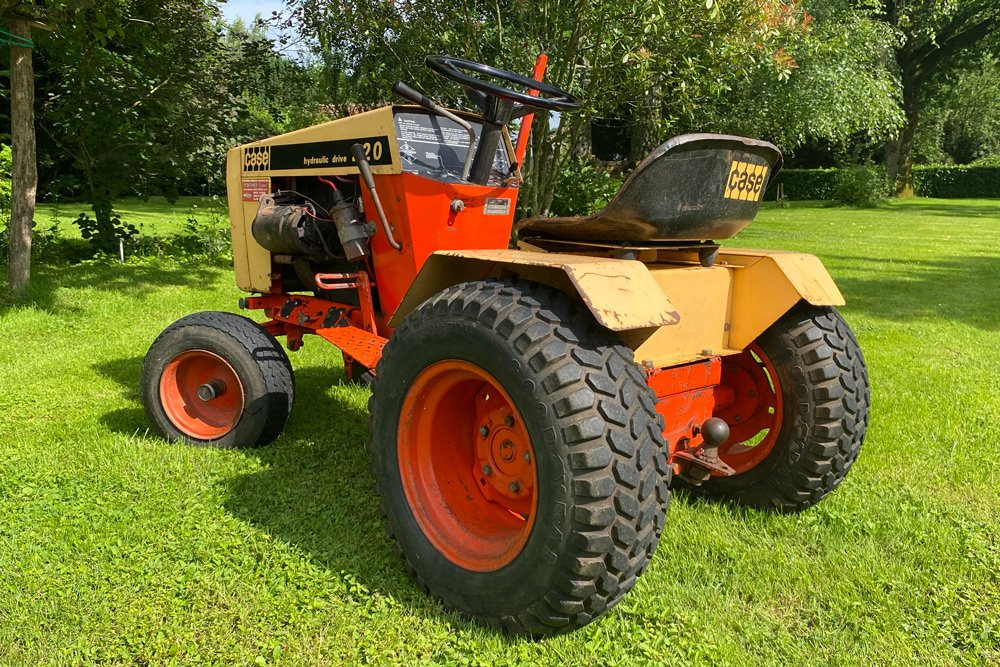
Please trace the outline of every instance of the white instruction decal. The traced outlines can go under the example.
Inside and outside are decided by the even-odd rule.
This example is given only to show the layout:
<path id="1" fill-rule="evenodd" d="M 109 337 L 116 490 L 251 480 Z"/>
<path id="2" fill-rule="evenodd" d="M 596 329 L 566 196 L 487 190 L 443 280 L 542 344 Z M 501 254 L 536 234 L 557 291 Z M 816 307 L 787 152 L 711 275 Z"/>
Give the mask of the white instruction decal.
<path id="1" fill-rule="evenodd" d="M 510 212 L 511 199 L 507 198 L 487 198 L 485 203 L 484 212 L 485 215 L 508 215 Z"/>

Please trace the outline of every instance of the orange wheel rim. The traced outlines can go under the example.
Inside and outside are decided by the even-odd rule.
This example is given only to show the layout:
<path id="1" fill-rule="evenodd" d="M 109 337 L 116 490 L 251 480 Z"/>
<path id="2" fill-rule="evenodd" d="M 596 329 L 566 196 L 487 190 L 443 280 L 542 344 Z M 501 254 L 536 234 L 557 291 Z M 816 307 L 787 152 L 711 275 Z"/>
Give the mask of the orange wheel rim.
<path id="1" fill-rule="evenodd" d="M 182 353 L 169 362 L 161 376 L 159 384 L 160 399 L 165 413 L 172 424 L 185 435 L 201 440 L 212 440 L 223 436 L 234 428 L 243 411 L 245 396 L 243 387 L 233 367 L 219 355 L 203 350 L 191 350 Z"/>
<path id="2" fill-rule="evenodd" d="M 774 367 L 758 345 L 753 344 L 741 354 L 723 358 L 722 377 L 717 397 L 724 397 L 724 401 L 718 402 L 714 415 L 726 421 L 730 427 L 730 437 L 719 449 L 719 457 L 739 474 L 746 472 L 758 465 L 771 453 L 777 440 L 783 417 L 783 403 L 781 389 Z"/>
<path id="3" fill-rule="evenodd" d="M 535 455 L 527 429 L 513 401 L 492 375 L 471 363 L 455 360 L 433 363 L 417 376 L 404 398 L 397 438 L 399 468 L 403 489 L 417 523 L 433 546 L 454 564 L 471 571 L 485 572 L 500 569 L 515 560 L 527 541 L 533 525 L 538 496 Z"/>

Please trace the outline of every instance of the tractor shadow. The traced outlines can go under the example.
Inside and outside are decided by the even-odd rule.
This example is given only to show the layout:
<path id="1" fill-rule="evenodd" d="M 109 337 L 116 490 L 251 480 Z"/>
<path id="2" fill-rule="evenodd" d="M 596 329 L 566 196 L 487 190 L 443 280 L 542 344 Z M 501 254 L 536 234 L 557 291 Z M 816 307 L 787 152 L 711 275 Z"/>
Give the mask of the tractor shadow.
<path id="1" fill-rule="evenodd" d="M 104 413 L 99 420 L 109 431 L 124 435 L 133 435 L 148 432 L 150 427 L 141 403 L 139 383 L 140 373 L 143 360 L 142 355 L 97 363 L 91 366 L 98 374 L 114 381 L 121 387 L 121 397 L 129 402 L 130 406 Z"/>
<path id="2" fill-rule="evenodd" d="M 273 444 L 257 449 L 218 452 L 220 456 L 248 457 L 258 461 L 251 472 L 220 479 L 226 512 L 306 554 L 311 560 L 344 580 L 345 585 L 361 584 L 372 593 L 386 594 L 424 616 L 442 618 L 455 627 L 476 627 L 458 615 L 448 613 L 412 581 L 385 530 L 366 453 L 368 390 L 348 382 L 341 367 L 313 366 L 295 369 L 296 396 L 293 411 L 283 433 Z M 143 359 L 142 355 L 93 364 L 92 369 L 122 386 L 122 395 L 131 405 L 102 414 L 100 422 L 112 432 L 128 436 L 150 432 L 150 426 L 142 407 L 139 380 Z"/>
<path id="3" fill-rule="evenodd" d="M 341 369 L 312 367 L 295 370 L 296 396 L 292 414 L 282 436 L 270 446 L 244 452 L 260 461 L 260 470 L 222 481 L 226 488 L 224 506 L 229 513 L 303 552 L 322 567 L 362 584 L 371 592 L 390 596 L 424 616 L 447 618 L 449 623 L 461 626 L 470 622 L 447 612 L 413 583 L 384 528 L 366 451 L 368 390 L 348 382 Z"/>

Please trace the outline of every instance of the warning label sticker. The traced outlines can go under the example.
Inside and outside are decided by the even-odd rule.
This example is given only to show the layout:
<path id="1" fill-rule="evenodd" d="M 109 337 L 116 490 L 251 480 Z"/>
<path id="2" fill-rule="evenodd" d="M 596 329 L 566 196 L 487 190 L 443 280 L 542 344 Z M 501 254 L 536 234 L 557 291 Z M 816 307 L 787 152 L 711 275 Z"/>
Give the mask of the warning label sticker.
<path id="1" fill-rule="evenodd" d="M 242 180 L 242 200 L 245 202 L 255 202 L 259 200 L 262 195 L 270 194 L 270 178 L 248 178 Z"/>
<path id="2" fill-rule="evenodd" d="M 487 198 L 485 203 L 484 212 L 485 215 L 507 215 L 510 211 L 511 199 L 507 198 Z"/>

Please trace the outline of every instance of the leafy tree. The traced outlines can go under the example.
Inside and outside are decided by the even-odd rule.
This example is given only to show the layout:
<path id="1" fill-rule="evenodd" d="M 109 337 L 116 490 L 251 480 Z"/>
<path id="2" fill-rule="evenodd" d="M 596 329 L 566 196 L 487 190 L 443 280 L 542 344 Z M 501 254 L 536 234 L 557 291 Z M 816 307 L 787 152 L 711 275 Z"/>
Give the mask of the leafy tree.
<path id="1" fill-rule="evenodd" d="M 624 117 L 628 120 L 633 160 L 655 145 L 669 130 L 691 120 L 706 102 L 716 98 L 765 62 L 777 77 L 788 63 L 781 58 L 781 47 L 805 29 L 798 1 L 760 0 L 682 0 L 670 4 L 652 0 L 610 1 L 485 2 L 469 0 L 449 4 L 358 0 L 330 4 L 319 0 L 287 0 L 291 23 L 307 36 L 329 72 L 331 101 L 385 102 L 392 81 L 403 79 L 456 106 L 464 104 L 457 86 L 441 95 L 442 85 L 421 64 L 427 53 L 449 53 L 520 72 L 530 71 L 535 54 L 543 50 L 551 56 L 546 81 L 577 93 L 586 104 L 582 112 L 550 119 L 548 114 L 537 113 L 534 138 L 525 166 L 528 181 L 519 199 L 528 214 L 544 214 L 551 205 L 557 176 L 588 143 L 592 118 Z"/>
<path id="2" fill-rule="evenodd" d="M 955 66 L 940 75 L 928 94 L 924 110 L 920 117 L 914 143 L 915 161 L 965 164 L 985 157 L 1000 155 L 1000 56 L 985 50 L 977 58 L 963 59 L 961 67 Z"/>
<path id="3" fill-rule="evenodd" d="M 882 18 L 899 32 L 899 42 L 895 49 L 895 57 L 902 93 L 903 127 L 898 138 L 887 146 L 887 164 L 896 194 L 912 194 L 912 172 L 914 139 L 925 97 L 925 87 L 960 54 L 964 54 L 986 38 L 996 35 L 1000 27 L 1000 4 L 995 0 L 882 0 Z"/>
<path id="4" fill-rule="evenodd" d="M 162 188 L 169 194 L 179 177 L 212 171 L 230 141 L 230 130 L 235 117 L 235 103 L 230 84 L 232 60 L 222 40 L 216 4 L 203 0 L 93 0 L 73 13 L 64 14 L 56 30 L 39 41 L 50 76 L 44 79 L 39 126 L 82 175 L 99 227 L 112 227 L 112 201 L 126 191 L 149 193 Z"/>
<path id="5" fill-rule="evenodd" d="M 32 53 L 32 26 L 42 26 L 43 13 L 32 4 L 18 0 L 3 0 L 0 4 L 0 17 L 9 28 L 10 55 L 12 167 L 11 212 L 9 227 L 8 280 L 9 288 L 17 299 L 25 295 L 30 274 L 31 234 L 37 186 L 37 170 L 34 122 L 34 96 L 35 92 Z"/>
<path id="6" fill-rule="evenodd" d="M 896 77 L 886 65 L 892 57 L 897 34 L 879 19 L 873 7 L 852 1 L 815 0 L 808 5 L 811 29 L 807 39 L 795 40 L 786 51 L 793 65 L 784 81 L 774 82 L 771 68 L 761 68 L 713 106 L 706 109 L 711 120 L 708 126 L 721 131 L 769 138 L 788 152 L 801 146 L 823 144 L 847 153 L 853 147 L 883 143 L 897 132 L 903 120 Z"/>

